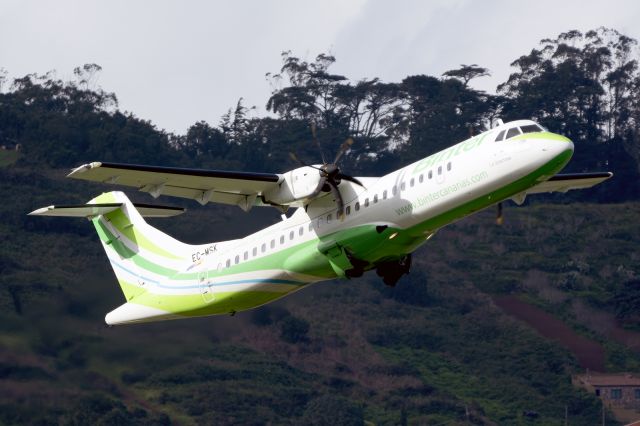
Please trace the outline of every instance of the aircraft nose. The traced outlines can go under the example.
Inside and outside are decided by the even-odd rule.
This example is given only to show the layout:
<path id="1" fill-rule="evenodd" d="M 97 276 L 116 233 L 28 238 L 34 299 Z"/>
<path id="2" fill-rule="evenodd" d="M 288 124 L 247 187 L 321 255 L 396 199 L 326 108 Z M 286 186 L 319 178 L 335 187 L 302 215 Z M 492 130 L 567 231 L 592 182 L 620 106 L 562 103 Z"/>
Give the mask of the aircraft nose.
<path id="1" fill-rule="evenodd" d="M 568 138 L 564 136 L 552 133 L 549 133 L 548 136 L 541 145 L 542 151 L 548 153 L 550 157 L 554 158 L 561 155 L 565 155 L 571 156 L 574 151 L 574 145 L 572 141 Z"/>
<path id="2" fill-rule="evenodd" d="M 547 167 L 553 170 L 553 175 L 559 171 L 568 163 L 572 156 L 574 151 L 574 145 L 572 141 L 564 136 L 551 133 L 547 133 L 540 141 L 540 148 L 542 152 L 543 161 Z"/>

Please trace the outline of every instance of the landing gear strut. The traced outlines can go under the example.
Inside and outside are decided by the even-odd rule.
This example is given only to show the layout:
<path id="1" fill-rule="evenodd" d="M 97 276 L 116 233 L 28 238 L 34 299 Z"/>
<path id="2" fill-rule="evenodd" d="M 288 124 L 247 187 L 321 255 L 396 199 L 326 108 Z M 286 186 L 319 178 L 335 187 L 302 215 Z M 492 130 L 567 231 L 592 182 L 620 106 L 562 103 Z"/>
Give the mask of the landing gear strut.
<path id="1" fill-rule="evenodd" d="M 349 278 L 353 278 L 360 277 L 363 275 L 365 269 L 369 264 L 368 262 L 358 259 L 347 253 L 350 262 L 353 266 L 353 268 L 345 271 L 345 275 Z"/>
<path id="2" fill-rule="evenodd" d="M 384 282 L 387 286 L 394 287 L 402 276 L 409 273 L 411 265 L 411 254 L 408 254 L 397 260 L 380 263 L 377 267 L 376 271 L 378 275 L 382 277 Z"/>

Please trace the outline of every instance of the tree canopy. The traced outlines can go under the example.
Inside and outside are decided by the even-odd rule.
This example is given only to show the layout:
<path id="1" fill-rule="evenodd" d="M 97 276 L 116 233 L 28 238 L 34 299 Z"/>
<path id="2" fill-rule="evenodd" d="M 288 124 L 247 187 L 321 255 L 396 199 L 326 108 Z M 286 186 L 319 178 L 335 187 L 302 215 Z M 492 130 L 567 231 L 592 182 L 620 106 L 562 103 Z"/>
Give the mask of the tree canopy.
<path id="1" fill-rule="evenodd" d="M 21 162 L 56 167 L 72 167 L 82 162 L 98 160 L 278 172 L 294 167 L 288 154 L 293 151 L 308 162 L 319 162 L 321 157 L 313 140 L 311 126 L 317 128 L 317 138 L 326 156 L 331 157 L 346 138 L 356 141 L 342 161 L 351 174 L 380 175 L 462 140 L 482 130 L 495 118 L 513 119 L 532 118 L 553 131 L 566 135 L 576 143 L 576 152 L 568 170 L 611 170 L 619 176 L 598 196 L 603 200 L 637 199 L 640 195 L 638 181 L 640 166 L 640 75 L 638 69 L 637 41 L 611 29 L 599 28 L 584 33 L 574 30 L 563 33 L 554 39 L 545 39 L 529 53 L 518 58 L 511 64 L 514 70 L 495 95 L 472 88 L 473 80 L 490 74 L 489 70 L 477 64 L 466 65 L 444 72 L 440 78 L 426 75 L 408 76 L 399 82 L 384 82 L 377 78 L 354 81 L 330 71 L 337 58 L 328 54 L 320 54 L 312 61 L 303 60 L 288 51 L 282 53 L 282 66 L 278 72 L 266 74 L 273 91 L 265 104 L 272 116 L 260 117 L 240 99 L 215 125 L 202 121 L 194 123 L 184 135 L 171 134 L 158 129 L 151 123 L 119 109 L 116 96 L 97 87 L 95 82 L 102 67 L 89 63 L 74 70 L 75 81 L 63 82 L 53 72 L 43 75 L 31 74 L 8 82 L 6 70 L 0 68 L 0 145 L 23 147 Z"/>

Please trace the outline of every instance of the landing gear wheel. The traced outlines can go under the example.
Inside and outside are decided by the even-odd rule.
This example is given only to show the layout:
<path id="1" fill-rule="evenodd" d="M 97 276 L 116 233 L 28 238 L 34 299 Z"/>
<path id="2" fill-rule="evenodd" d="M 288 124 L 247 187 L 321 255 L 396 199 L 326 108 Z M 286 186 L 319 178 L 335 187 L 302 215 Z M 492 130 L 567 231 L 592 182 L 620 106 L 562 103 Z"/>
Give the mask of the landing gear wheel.
<path id="1" fill-rule="evenodd" d="M 345 275 L 349 278 L 354 278 L 361 277 L 364 273 L 365 268 L 370 264 L 368 262 L 358 259 L 354 257 L 349 253 L 347 253 L 348 258 L 350 262 L 353 266 L 353 268 L 345 271 Z"/>
<path id="2" fill-rule="evenodd" d="M 412 259 L 410 253 L 395 261 L 386 262 L 379 264 L 376 270 L 376 273 L 383 278 L 383 281 L 387 286 L 394 287 L 402 276 L 409 273 Z"/>

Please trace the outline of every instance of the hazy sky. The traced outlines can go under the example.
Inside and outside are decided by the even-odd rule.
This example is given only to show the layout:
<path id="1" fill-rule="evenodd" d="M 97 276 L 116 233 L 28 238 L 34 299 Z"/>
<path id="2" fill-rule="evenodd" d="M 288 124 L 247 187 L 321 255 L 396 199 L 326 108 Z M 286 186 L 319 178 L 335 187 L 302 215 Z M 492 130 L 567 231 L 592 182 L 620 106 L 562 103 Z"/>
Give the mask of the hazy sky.
<path id="1" fill-rule="evenodd" d="M 321 0 L 188 1 L 58 0 L 54 1 L 0 0 L 0 68 L 5 68 L 12 78 L 56 69 L 59 78 L 72 79 L 74 66 L 95 62 L 103 67 L 97 83 L 119 97 L 120 107 L 169 131 L 182 133 L 197 120 L 205 120 L 215 125 L 223 114 L 243 96 L 246 106 L 258 106 L 256 114 L 263 116 L 271 88 L 264 78 L 266 72 L 277 72 L 281 65 L 280 52 L 290 49 L 294 55 L 310 60 L 323 51 L 335 54 L 337 61 L 332 70 L 355 80 L 367 77 L 379 77 L 384 81 L 399 81 L 408 75 L 425 74 L 438 76 L 462 63 L 476 63 L 492 70 L 492 77 L 477 80 L 474 87 L 492 92 L 511 72 L 510 63 L 536 46 L 539 40 L 572 29 L 585 30 L 603 26 L 612 28 L 640 40 L 640 0 L 589 1 L 539 0 L 534 1 L 500 0 Z"/>

